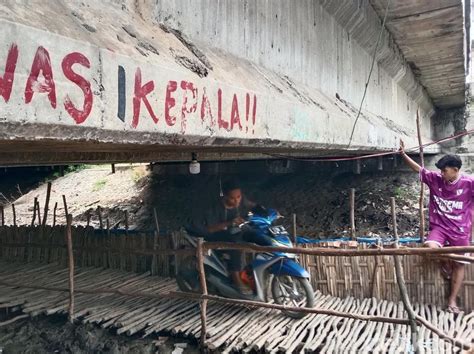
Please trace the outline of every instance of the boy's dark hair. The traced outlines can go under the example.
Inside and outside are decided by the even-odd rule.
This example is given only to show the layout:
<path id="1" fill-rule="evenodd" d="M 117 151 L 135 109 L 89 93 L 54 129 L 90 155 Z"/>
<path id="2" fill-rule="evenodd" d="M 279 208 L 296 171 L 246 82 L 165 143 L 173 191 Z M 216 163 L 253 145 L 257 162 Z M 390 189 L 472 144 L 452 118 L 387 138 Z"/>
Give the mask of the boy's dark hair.
<path id="1" fill-rule="evenodd" d="M 227 195 L 230 191 L 238 189 L 241 189 L 241 187 L 238 181 L 233 179 L 232 179 L 225 181 L 222 186 L 222 191 L 224 195 Z"/>
<path id="2" fill-rule="evenodd" d="M 442 170 L 447 167 L 457 168 L 460 169 L 462 165 L 462 162 L 459 156 L 457 155 L 452 154 L 448 154 L 441 158 L 435 165 L 435 166 L 441 170 Z"/>

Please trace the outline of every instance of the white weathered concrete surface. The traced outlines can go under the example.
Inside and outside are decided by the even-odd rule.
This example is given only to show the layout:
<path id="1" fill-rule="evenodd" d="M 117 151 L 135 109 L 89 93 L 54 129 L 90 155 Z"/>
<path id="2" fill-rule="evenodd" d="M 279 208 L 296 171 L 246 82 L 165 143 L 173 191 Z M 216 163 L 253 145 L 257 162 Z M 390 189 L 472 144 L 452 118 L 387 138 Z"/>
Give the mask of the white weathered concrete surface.
<path id="1" fill-rule="evenodd" d="M 464 27 L 469 27 L 470 15 L 470 9 L 468 5 L 463 12 L 464 3 L 471 1 L 455 0 L 397 0 L 390 2 L 389 13 L 387 17 L 386 26 L 394 38 L 398 46 L 437 107 L 443 109 L 464 107 L 465 101 L 466 78 L 467 68 L 465 62 L 467 55 L 466 47 L 470 47 L 468 31 L 464 31 Z M 384 15 L 388 0 L 369 0 L 381 18 Z"/>
<path id="2" fill-rule="evenodd" d="M 172 0 L 156 2 L 155 16 L 158 21 L 180 29 L 197 42 L 223 49 L 239 57 L 247 58 L 268 68 L 318 90 L 331 97 L 339 96 L 355 105 L 360 103 L 370 67 L 372 54 L 381 28 L 380 20 L 368 1 L 314 0 L 287 1 L 273 0 L 240 1 L 224 0 L 216 3 L 212 0 Z M 364 107 L 371 112 L 385 117 L 409 127 L 413 126 L 416 109 L 420 107 L 429 116 L 434 113 L 430 99 L 417 80 L 387 31 L 383 31 L 377 58 L 380 63 L 375 65 Z M 424 131 L 430 136 L 428 121 Z"/>
<path id="3" fill-rule="evenodd" d="M 297 149 L 329 153 L 346 149 L 370 63 L 370 55 L 320 6 L 308 1 L 294 2 L 269 2 L 270 10 L 262 1 L 250 2 L 225 1 L 211 4 L 204 1 L 176 1 L 162 2 L 113 0 L 105 1 L 20 1 L 6 0 L 0 6 L 0 77 L 4 77 L 9 49 L 15 46 L 19 49 L 9 101 L 0 96 L 0 156 L 23 150 L 31 153 L 65 151 L 83 152 L 145 150 L 149 160 L 151 151 L 162 145 L 164 150 L 220 148 L 268 151 Z M 419 107 L 424 118 L 423 135 L 428 140 L 432 135 L 430 120 L 433 110 L 429 99 L 417 89 L 409 93 L 401 86 L 399 77 L 392 77 L 383 69 L 376 65 L 364 108 L 351 147 L 362 151 L 396 149 L 400 135 L 411 145 L 415 145 L 415 112 Z M 123 116 L 119 112 L 119 66 L 125 71 L 124 99 L 126 103 Z M 176 26 L 192 39 L 199 51 L 193 53 L 171 30 Z M 64 67 L 64 58 L 76 52 L 81 54 L 82 62 L 72 65 L 68 76 Z M 145 101 L 135 92 L 148 83 L 146 98 L 157 122 L 151 117 Z M 54 81 L 54 89 L 45 83 L 45 73 L 48 67 L 47 52 Z M 90 86 L 92 100 L 90 114 L 81 113 Z M 163 16 L 167 28 L 161 28 L 153 20 L 153 9 Z M 31 77 L 35 55 L 38 63 L 38 81 Z M 134 99 L 141 113 L 134 117 Z M 56 96 L 56 104 L 51 103 L 52 90 Z M 141 73 L 141 85 L 137 78 L 138 69 Z M 275 11 L 281 20 L 273 20 Z M 165 16 L 164 6 L 172 17 Z M 194 97 L 189 83 L 196 89 Z M 196 30 L 203 23 L 208 27 Z M 205 70 L 209 74 L 197 76 Z"/>

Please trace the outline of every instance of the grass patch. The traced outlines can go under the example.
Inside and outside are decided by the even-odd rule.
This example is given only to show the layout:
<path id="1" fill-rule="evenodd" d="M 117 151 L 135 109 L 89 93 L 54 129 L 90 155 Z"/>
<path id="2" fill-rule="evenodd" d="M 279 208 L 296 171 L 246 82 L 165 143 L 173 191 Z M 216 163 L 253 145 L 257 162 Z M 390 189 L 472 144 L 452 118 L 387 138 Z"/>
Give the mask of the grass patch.
<path id="1" fill-rule="evenodd" d="M 133 170 L 131 178 L 136 185 L 142 178 L 146 176 L 147 173 L 145 169 L 141 168 L 136 168 L 134 169 Z"/>
<path id="2" fill-rule="evenodd" d="M 96 192 L 99 191 L 104 188 L 107 182 L 105 179 L 101 179 L 97 181 L 96 181 L 93 186 L 92 191 Z"/>

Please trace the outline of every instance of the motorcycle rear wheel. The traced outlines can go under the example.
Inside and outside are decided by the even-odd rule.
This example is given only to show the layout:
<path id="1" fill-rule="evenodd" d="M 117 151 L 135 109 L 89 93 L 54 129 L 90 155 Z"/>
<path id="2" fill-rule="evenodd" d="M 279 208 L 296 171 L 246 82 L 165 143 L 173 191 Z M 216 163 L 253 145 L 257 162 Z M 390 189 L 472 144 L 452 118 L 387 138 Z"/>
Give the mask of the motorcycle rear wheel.
<path id="1" fill-rule="evenodd" d="M 295 307 L 306 308 L 314 308 L 314 291 L 308 279 L 304 278 L 288 276 L 289 275 L 274 275 L 271 284 L 271 288 L 273 299 L 277 304 Z M 282 311 L 287 315 L 293 318 L 304 318 L 307 314 L 303 312 L 289 311 Z"/>

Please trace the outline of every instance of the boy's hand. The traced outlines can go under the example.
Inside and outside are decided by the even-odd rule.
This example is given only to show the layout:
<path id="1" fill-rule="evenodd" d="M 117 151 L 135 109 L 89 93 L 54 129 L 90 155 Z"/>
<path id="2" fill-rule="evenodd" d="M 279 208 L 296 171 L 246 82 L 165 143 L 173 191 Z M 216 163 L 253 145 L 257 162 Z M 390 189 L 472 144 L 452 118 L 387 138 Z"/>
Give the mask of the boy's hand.
<path id="1" fill-rule="evenodd" d="M 406 152 L 405 151 L 405 145 L 403 140 L 401 138 L 400 140 L 400 144 L 399 151 L 402 153 Z"/>

